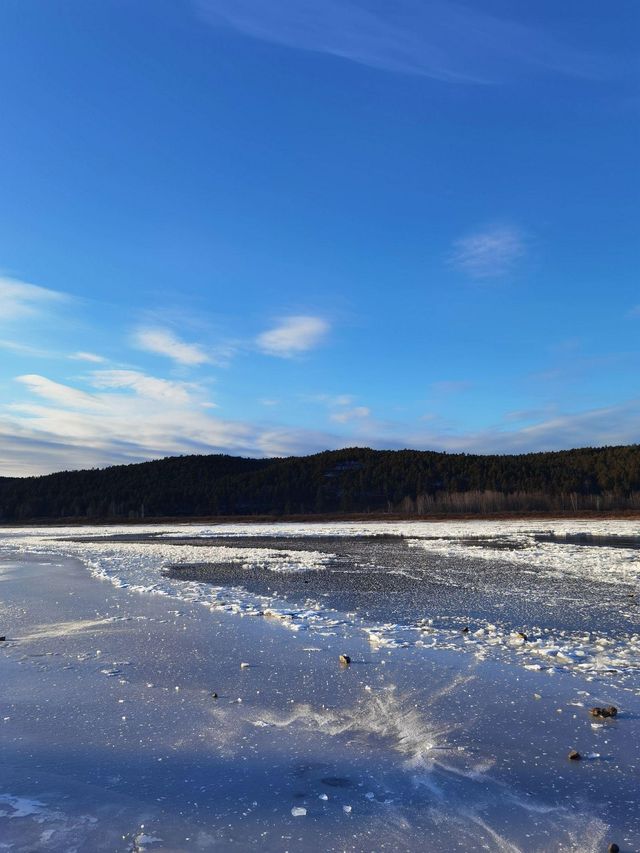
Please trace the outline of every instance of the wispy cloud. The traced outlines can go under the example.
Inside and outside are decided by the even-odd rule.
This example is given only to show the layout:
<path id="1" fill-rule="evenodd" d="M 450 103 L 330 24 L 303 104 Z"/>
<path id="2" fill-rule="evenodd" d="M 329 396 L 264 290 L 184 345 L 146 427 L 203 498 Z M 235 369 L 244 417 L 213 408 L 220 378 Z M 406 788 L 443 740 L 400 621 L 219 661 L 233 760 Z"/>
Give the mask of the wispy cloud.
<path id="1" fill-rule="evenodd" d="M 512 272 L 517 262 L 524 256 L 526 247 L 524 236 L 518 229 L 507 226 L 498 226 L 470 234 L 454 242 L 449 261 L 454 267 L 477 279 L 501 278 Z"/>
<path id="2" fill-rule="evenodd" d="M 331 433 L 288 426 L 277 426 L 259 432 L 256 438 L 259 455 L 276 456 L 300 455 L 321 452 L 329 448 L 337 448 L 349 446 L 350 440 L 345 440 Z"/>
<path id="3" fill-rule="evenodd" d="M 349 409 L 346 409 L 338 412 L 334 412 L 331 416 L 331 420 L 340 423 L 346 423 L 350 421 L 366 419 L 372 414 L 368 407 L 360 406 Z"/>
<path id="4" fill-rule="evenodd" d="M 513 410 L 505 413 L 504 418 L 505 423 L 521 423 L 539 421 L 547 419 L 553 411 L 553 407 L 546 407 L 548 408 L 527 409 Z"/>
<path id="5" fill-rule="evenodd" d="M 632 399 L 613 406 L 574 411 L 535 410 L 509 413 L 501 423 L 476 430 L 467 430 L 461 425 L 452 423 L 442 424 L 435 420 L 432 428 L 418 431 L 408 431 L 399 424 L 383 438 L 389 446 L 392 441 L 420 449 L 445 450 L 455 452 L 502 454 L 569 449 L 588 446 L 623 445 L 636 443 L 640 432 L 640 399 Z M 381 446 L 374 440 L 372 446 Z"/>
<path id="6" fill-rule="evenodd" d="M 487 13 L 477 8 L 439 0 L 402 0 L 384 4 L 370 0 L 243 0 L 194 0 L 201 15 L 211 25 L 229 27 L 247 36 L 296 49 L 331 55 L 359 64 L 388 71 L 422 76 L 443 81 L 482 84 L 512 79 L 515 73 L 536 69 L 582 77 L 601 76 L 605 63 L 563 43 L 548 32 Z"/>
<path id="7" fill-rule="evenodd" d="M 86 378 L 92 393 L 37 375 L 28 375 L 17 378 L 36 399 L 0 406 L 0 475 L 17 476 L 99 465 L 118 464 L 179 454 L 223 452 L 253 456 L 298 454 L 345 446 L 349 441 L 328 432 L 275 424 L 264 425 L 224 419 L 211 413 L 203 396 L 205 389 L 195 383 L 183 383 L 150 376 L 135 370 L 94 371 Z"/>
<path id="8" fill-rule="evenodd" d="M 19 319 L 36 315 L 50 306 L 68 301 L 69 297 L 62 293 L 31 284 L 13 278 L 0 277 L 0 321 Z"/>
<path id="9" fill-rule="evenodd" d="M 283 318 L 279 324 L 272 329 L 264 332 L 257 337 L 256 342 L 259 350 L 266 354 L 283 358 L 289 358 L 314 348 L 320 344 L 329 332 L 329 325 L 325 320 L 319 317 L 301 315 Z"/>
<path id="10" fill-rule="evenodd" d="M 350 394 L 337 394 L 318 393 L 300 395 L 300 399 L 305 402 L 322 405 L 328 409 L 327 415 L 332 422 L 345 424 L 351 422 L 361 422 L 370 418 L 371 414 L 370 408 L 362 405 L 354 405 L 356 398 Z"/>
<path id="11" fill-rule="evenodd" d="M 91 378 L 92 385 L 98 389 L 120 389 L 134 391 L 138 396 L 153 400 L 169 402 L 173 404 L 183 404 L 188 402 L 197 386 L 191 383 L 180 382 L 154 377 L 139 371 L 119 369 L 121 370 L 109 370 L 93 371 Z"/>
<path id="12" fill-rule="evenodd" d="M 354 401 L 353 395 L 347 394 L 338 394 L 338 395 L 323 393 L 316 393 L 314 394 L 307 394 L 301 395 L 300 399 L 306 402 L 316 403 L 325 405 L 329 407 L 334 407 L 347 406 L 351 405 Z"/>
<path id="13" fill-rule="evenodd" d="M 24 385 L 33 393 L 51 402 L 75 409 L 92 409 L 100 406 L 100 401 L 92 395 L 62 383 L 56 382 L 44 376 L 37 374 L 28 374 L 17 377 L 17 381 Z"/>
<path id="14" fill-rule="evenodd" d="M 11 340 L 4 339 L 0 339 L 0 348 L 14 353 L 18 355 L 22 355 L 31 357 L 51 359 L 59 358 L 58 354 L 54 352 Z"/>
<path id="15" fill-rule="evenodd" d="M 210 356 L 201 345 L 182 341 L 171 330 L 160 328 L 139 328 L 133 336 L 133 343 L 139 349 L 169 358 L 184 366 L 199 366 L 212 360 Z"/>
<path id="16" fill-rule="evenodd" d="M 203 388 L 196 384 L 175 382 L 133 371 L 96 371 L 88 376 L 90 392 L 31 373 L 17 378 L 34 398 L 0 407 L 0 475 L 36 474 L 49 471 L 143 460 L 184 453 L 224 452 L 247 455 L 284 455 L 308 453 L 353 445 L 355 431 L 359 445 L 382 448 L 411 447 L 459 452 L 512 453 L 635 442 L 640 431 L 640 399 L 629 400 L 618 405 L 575 412 L 544 410 L 513 413 L 494 426 L 472 431 L 434 416 L 422 420 L 423 427 L 415 430 L 402 423 L 373 421 L 368 408 L 361 405 L 333 412 L 336 432 L 279 424 L 263 424 L 228 420 L 213 415 L 206 407 Z M 344 425 L 345 432 L 339 434 L 338 425 Z"/>
<path id="17" fill-rule="evenodd" d="M 69 355 L 69 359 L 74 360 L 87 362 L 94 363 L 103 363 L 107 360 L 105 358 L 99 355 L 89 352 L 79 351 Z"/>
<path id="18" fill-rule="evenodd" d="M 183 383 L 151 376 L 137 370 L 94 371 L 85 380 L 91 392 L 35 374 L 20 376 L 17 380 L 32 394 L 31 398 L 0 407 L 0 474 L 38 473 L 83 465 L 110 464 L 148 459 L 173 454 L 202 452 L 259 453 L 258 429 L 250 424 L 214 417 L 206 407 L 205 389 L 195 383 Z"/>

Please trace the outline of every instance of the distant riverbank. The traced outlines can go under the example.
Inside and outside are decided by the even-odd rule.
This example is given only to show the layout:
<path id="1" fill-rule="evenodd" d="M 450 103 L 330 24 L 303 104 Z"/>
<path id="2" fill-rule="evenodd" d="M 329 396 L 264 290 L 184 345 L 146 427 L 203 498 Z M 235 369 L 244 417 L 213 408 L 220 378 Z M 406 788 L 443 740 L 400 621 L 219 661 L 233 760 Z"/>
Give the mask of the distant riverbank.
<path id="1" fill-rule="evenodd" d="M 541 520 L 610 521 L 624 520 L 631 521 L 640 520 L 640 511 L 629 510 L 607 512 L 585 511 L 573 512 L 489 513 L 483 514 L 465 513 L 433 514 L 421 516 L 394 513 L 350 514 L 329 513 L 325 514 L 227 516 L 153 517 L 125 519 L 108 517 L 91 519 L 82 518 L 34 519 L 18 522 L 0 521 L 0 528 L 21 528 L 75 526 L 93 527 L 98 526 L 140 526 L 174 524 L 217 525 L 240 524 L 300 523 L 353 522 L 396 522 L 415 523 L 473 521 L 506 521 L 523 522 Z"/>

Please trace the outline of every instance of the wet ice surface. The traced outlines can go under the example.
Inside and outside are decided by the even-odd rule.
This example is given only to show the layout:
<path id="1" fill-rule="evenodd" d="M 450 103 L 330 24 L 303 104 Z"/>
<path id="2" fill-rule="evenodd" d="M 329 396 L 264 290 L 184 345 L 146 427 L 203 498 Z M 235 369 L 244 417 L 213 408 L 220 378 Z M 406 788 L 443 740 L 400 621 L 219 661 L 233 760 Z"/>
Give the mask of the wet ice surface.
<path id="1" fill-rule="evenodd" d="M 531 523 L 508 522 L 230 525 L 211 528 L 195 525 L 137 528 L 67 529 L 33 531 L 28 535 L 7 531 L 6 547 L 81 557 L 95 575 L 121 587 L 167 595 L 248 616 L 270 616 L 293 630 L 366 633 L 372 645 L 392 647 L 405 644 L 452 649 L 515 661 L 523 666 L 547 671 L 568 670 L 582 674 L 609 675 L 635 682 L 640 664 L 639 618 L 640 554 L 637 522 L 543 522 Z"/>
<path id="2" fill-rule="evenodd" d="M 308 553 L 328 552 L 312 566 L 302 562 L 296 571 L 266 569 L 258 558 L 248 564 L 230 561 L 179 564 L 166 571 L 170 578 L 208 582 L 225 588 L 238 587 L 264 598 L 276 596 L 289 602 L 298 616 L 293 625 L 302 625 L 310 599 L 333 611 L 354 613 L 374 644 L 392 645 L 401 642 L 443 645 L 484 653 L 490 650 L 513 653 L 526 665 L 564 666 L 596 672 L 615 669 L 621 673 L 633 672 L 640 663 L 640 638 L 635 583 L 625 579 L 594 576 L 585 586 L 585 578 L 573 572 L 565 573 L 533 565 L 515 568 L 503 556 L 490 560 L 479 560 L 472 555 L 452 556 L 425 549 L 419 541 L 386 539 L 379 542 L 354 538 L 325 542 L 315 538 L 296 540 L 296 546 L 311 549 Z M 285 539 L 269 538 L 269 549 L 288 549 Z M 469 629 L 464 639 L 460 632 Z"/>
<path id="3" fill-rule="evenodd" d="M 6 556 L 0 560 L 0 633 L 9 636 L 0 648 L 3 690 L 1 715 L 0 851 L 263 849 L 268 850 L 445 850 L 599 851 L 615 840 L 623 851 L 640 850 L 637 792 L 640 705 L 633 638 L 636 615 L 626 596 L 636 588 L 637 552 L 597 547 L 598 557 L 584 553 L 584 546 L 537 543 L 527 531 L 508 531 L 518 544 L 505 561 L 503 544 L 418 537 L 424 527 L 432 536 L 436 525 L 409 525 L 409 540 L 375 537 L 364 527 L 334 525 L 302 531 L 278 524 L 268 540 L 255 540 L 256 528 L 228 528 L 212 549 L 186 541 L 199 528 L 166 528 L 174 542 L 52 543 L 51 538 L 77 536 L 78 530 L 2 534 Z M 164 570 L 177 564 L 206 564 L 218 585 L 162 577 Z M 574 649 L 581 631 L 590 667 L 557 659 L 562 650 Z M 617 719 L 597 722 L 587 712 L 592 705 L 619 706 Z M 75 554 L 111 584 L 96 583 L 80 565 L 56 555 Z M 617 672 L 598 672 L 596 662 L 611 659 L 613 648 L 621 655 Z M 568 548 L 568 570 L 548 548 Z M 509 631 L 540 629 L 526 644 Z M 585 760 L 569 763 L 566 753 L 575 747 Z M 352 665 L 340 668 L 338 654 L 349 653 Z M 136 590 L 151 589 L 164 595 L 140 595 Z M 620 535 L 638 532 L 631 524 Z M 542 670 L 526 669 L 541 660 Z"/>

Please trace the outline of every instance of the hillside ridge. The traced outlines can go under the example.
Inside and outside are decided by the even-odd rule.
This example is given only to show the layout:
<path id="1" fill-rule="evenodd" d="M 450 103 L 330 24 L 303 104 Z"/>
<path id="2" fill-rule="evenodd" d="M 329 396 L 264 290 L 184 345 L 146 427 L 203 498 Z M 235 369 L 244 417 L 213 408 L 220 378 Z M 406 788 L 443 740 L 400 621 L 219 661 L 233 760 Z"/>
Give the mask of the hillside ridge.
<path id="1" fill-rule="evenodd" d="M 158 460 L 21 478 L 0 477 L 0 522 L 58 519 L 116 519 L 191 518 L 242 516 L 337 515 L 394 513 L 403 516 L 546 512 L 607 512 L 640 510 L 640 444 L 509 455 L 488 455 L 409 450 L 377 450 L 355 447 L 298 457 L 254 458 L 221 454 L 166 457 Z"/>

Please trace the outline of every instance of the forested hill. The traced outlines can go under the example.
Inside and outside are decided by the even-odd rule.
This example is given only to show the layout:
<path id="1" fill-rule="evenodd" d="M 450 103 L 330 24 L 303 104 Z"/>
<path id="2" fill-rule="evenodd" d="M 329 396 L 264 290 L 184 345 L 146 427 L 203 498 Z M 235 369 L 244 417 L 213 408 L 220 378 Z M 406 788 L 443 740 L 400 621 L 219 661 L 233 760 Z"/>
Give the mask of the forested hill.
<path id="1" fill-rule="evenodd" d="M 255 459 L 218 455 L 173 457 L 151 462 L 25 478 L 0 478 L 0 522 L 63 519 L 123 519 L 265 515 L 358 514 L 391 512 L 409 516 L 437 514 L 474 513 L 640 510 L 640 444 L 521 455 L 483 455 L 449 454 L 426 451 L 377 451 L 360 448 L 326 452 L 306 457 Z"/>

